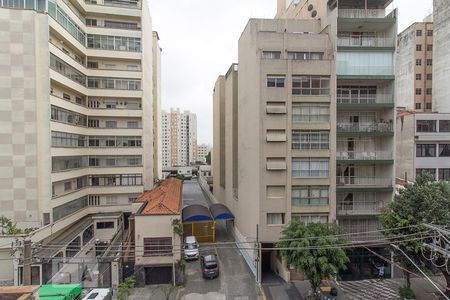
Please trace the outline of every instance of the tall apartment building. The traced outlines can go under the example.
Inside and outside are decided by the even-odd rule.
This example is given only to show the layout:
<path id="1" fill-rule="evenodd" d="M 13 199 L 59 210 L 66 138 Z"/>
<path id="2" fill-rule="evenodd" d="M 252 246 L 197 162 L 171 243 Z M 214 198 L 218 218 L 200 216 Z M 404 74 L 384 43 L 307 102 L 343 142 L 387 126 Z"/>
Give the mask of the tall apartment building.
<path id="1" fill-rule="evenodd" d="M 433 35 L 433 22 L 418 22 L 411 25 L 401 33 L 398 36 L 396 60 L 396 106 L 400 109 L 419 112 L 432 112 L 432 95 Z"/>
<path id="2" fill-rule="evenodd" d="M 205 163 L 206 163 L 206 158 L 209 153 L 211 150 L 210 146 L 206 144 L 199 144 L 201 145 L 197 145 L 197 161 L 199 161 Z"/>
<path id="3" fill-rule="evenodd" d="M 256 224 L 264 247 L 273 245 L 289 222 L 295 218 L 303 222 L 337 222 L 347 233 L 366 232 L 351 239 L 367 239 L 379 236 L 375 231 L 379 228 L 377 216 L 393 196 L 394 170 L 394 126 L 395 122 L 394 89 L 394 58 L 397 30 L 397 10 L 387 11 L 390 0 L 341 1 L 298 0 L 291 1 L 279 0 L 276 20 L 250 20 L 239 41 L 239 63 L 237 96 L 226 90 L 232 81 L 230 75 L 218 78 L 214 95 L 214 150 L 213 161 L 214 195 L 229 206 L 236 218 L 237 237 L 247 241 L 256 235 Z M 346 278 L 371 276 L 371 260 L 376 257 L 364 249 L 356 249 L 350 253 L 351 264 Z M 227 107 L 233 103 L 233 97 L 237 97 L 238 134 L 237 143 L 237 184 L 226 180 L 236 175 L 231 170 L 230 154 L 234 144 L 228 141 L 234 127 L 229 127 L 230 113 L 236 106 Z M 263 251 L 262 270 L 273 269 L 286 279 L 299 276 L 272 252 Z M 388 257 L 388 252 L 378 248 L 372 249 Z"/>
<path id="4" fill-rule="evenodd" d="M 169 112 L 162 111 L 162 116 L 161 127 L 162 133 L 161 137 L 162 147 L 162 167 L 189 166 L 197 161 L 197 118 L 195 114 L 188 111 L 180 112 L 179 109 L 173 109 Z"/>
<path id="5" fill-rule="evenodd" d="M 162 145 L 161 141 L 162 137 L 162 131 L 161 126 L 162 122 L 161 111 L 161 54 L 162 50 L 159 44 L 159 35 L 155 30 L 153 33 L 153 51 L 152 49 L 153 55 L 153 122 L 153 154 L 153 158 L 154 172 L 153 176 L 155 180 L 163 178 L 162 173 Z"/>
<path id="6" fill-rule="evenodd" d="M 86 215 L 101 212 L 131 212 L 130 202 L 145 190 L 152 189 L 154 176 L 153 151 L 153 116 L 157 114 L 154 110 L 154 76 L 159 76 L 159 72 L 152 73 L 154 61 L 159 66 L 159 53 L 154 55 L 151 19 L 147 2 L 138 0 L 42 0 L 32 1 L 19 0 L 15 1 L 0 1 L 0 49 L 1 80 L 0 105 L 0 156 L 1 166 L 0 191 L 2 195 L 0 205 L 1 214 L 13 219 L 21 227 L 39 227 L 51 224 L 53 231 L 76 222 Z"/>
<path id="7" fill-rule="evenodd" d="M 450 43 L 448 36 L 450 29 L 450 9 L 447 1 L 434 0 L 433 23 L 427 23 L 427 31 L 420 32 L 421 28 L 410 35 L 425 35 L 429 45 L 433 48 L 433 52 L 427 54 L 427 62 L 430 58 L 427 75 L 432 81 L 426 82 L 426 86 L 433 98 L 428 101 L 432 104 L 432 110 L 420 111 L 405 105 L 399 105 L 396 132 L 397 140 L 396 177 L 414 181 L 417 176 L 424 172 L 430 173 L 438 180 L 450 180 L 450 94 L 448 90 L 448 79 L 450 60 Z M 418 88 L 415 83 L 405 75 L 404 67 L 397 72 L 397 77 L 401 80 L 403 93 L 412 95 Z M 403 60 L 411 60 L 413 53 L 409 51 Z M 401 48 L 406 46 L 399 42 L 399 54 Z M 410 28 L 416 26 L 414 23 Z"/>

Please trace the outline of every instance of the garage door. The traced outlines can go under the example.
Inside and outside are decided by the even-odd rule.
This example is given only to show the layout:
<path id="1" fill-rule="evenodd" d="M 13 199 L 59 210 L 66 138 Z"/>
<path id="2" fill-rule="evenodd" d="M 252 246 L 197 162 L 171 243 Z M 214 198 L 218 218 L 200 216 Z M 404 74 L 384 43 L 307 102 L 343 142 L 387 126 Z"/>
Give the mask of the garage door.
<path id="1" fill-rule="evenodd" d="M 146 267 L 145 270 L 145 283 L 146 285 L 159 284 L 167 284 L 172 283 L 172 268 L 171 266 L 169 267 Z"/>

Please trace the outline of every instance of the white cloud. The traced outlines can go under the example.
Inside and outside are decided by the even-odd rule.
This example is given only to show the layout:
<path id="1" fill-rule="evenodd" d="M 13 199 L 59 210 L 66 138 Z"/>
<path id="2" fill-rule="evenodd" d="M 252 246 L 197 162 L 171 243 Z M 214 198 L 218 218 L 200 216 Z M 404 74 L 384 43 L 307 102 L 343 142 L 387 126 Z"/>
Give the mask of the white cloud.
<path id="1" fill-rule="evenodd" d="M 220 74 L 224 74 L 232 63 L 237 61 L 237 45 L 239 37 L 249 18 L 273 18 L 276 12 L 276 0 L 229 0 L 225 1 L 209 0 L 148 0 L 153 20 L 153 30 L 158 31 L 162 48 L 162 103 L 163 109 L 168 110 L 172 107 L 197 113 L 199 143 L 205 143 L 212 144 L 212 93 L 216 79 Z M 413 22 L 420 21 L 431 12 L 432 0 L 395 0 L 393 5 L 399 8 L 399 32 Z"/>

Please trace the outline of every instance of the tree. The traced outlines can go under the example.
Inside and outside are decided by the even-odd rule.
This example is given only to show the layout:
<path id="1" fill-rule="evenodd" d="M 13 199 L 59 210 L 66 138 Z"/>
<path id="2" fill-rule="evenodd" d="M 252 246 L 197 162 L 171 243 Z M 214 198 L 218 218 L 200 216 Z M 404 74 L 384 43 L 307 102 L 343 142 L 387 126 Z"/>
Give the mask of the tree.
<path id="1" fill-rule="evenodd" d="M 134 276 L 130 276 L 125 279 L 124 282 L 123 282 L 118 285 L 118 289 L 117 298 L 119 300 L 123 300 L 127 299 L 128 295 L 129 295 L 130 289 L 134 288 L 136 281 Z"/>
<path id="2" fill-rule="evenodd" d="M 380 221 L 384 229 L 384 235 L 398 241 L 397 244 L 403 251 L 417 263 L 425 268 L 429 263 L 422 254 L 429 252 L 429 248 L 423 245 L 423 239 L 405 241 L 404 235 L 410 235 L 409 239 L 421 236 L 413 236 L 413 234 L 418 234 L 425 229 L 421 225 L 425 223 L 444 224 L 450 224 L 450 187 L 448 183 L 443 181 L 435 181 L 435 178 L 429 174 L 424 174 L 416 178 L 416 183 L 407 185 L 394 200 L 387 207 L 380 216 Z M 396 253 L 396 260 L 405 268 L 404 272 L 406 280 L 406 286 L 410 289 L 410 274 L 407 270 L 414 270 L 414 266 L 400 253 Z M 446 279 L 447 283 L 447 294 L 450 294 L 450 275 L 445 266 L 445 258 L 436 253 L 438 255 L 435 264 L 444 266 L 439 268 Z"/>
<path id="3" fill-rule="evenodd" d="M 206 163 L 207 165 L 211 165 L 211 151 L 209 152 L 208 153 L 205 158 L 206 159 Z"/>
<path id="4" fill-rule="evenodd" d="M 15 225 L 17 224 L 15 223 L 13 223 L 12 220 L 2 215 L 0 218 L 1 234 L 4 235 L 14 235 L 23 234 L 23 231 Z M 30 229 L 26 229 L 26 231 L 32 230 Z M 25 232 L 28 233 L 30 232 Z"/>
<path id="5" fill-rule="evenodd" d="M 339 228 L 331 224 L 311 224 L 307 225 L 294 221 L 282 233 L 281 240 L 277 244 L 277 248 L 293 248 L 297 250 L 282 250 L 282 256 L 287 259 L 288 264 L 292 265 L 299 271 L 303 272 L 309 280 L 315 294 L 323 279 L 337 277 L 339 270 L 346 270 L 346 265 L 349 261 L 345 251 L 341 248 L 325 248 L 324 246 L 334 245 L 340 242 L 337 238 L 332 236 L 339 232 Z M 315 249 L 310 249 L 307 247 L 318 247 Z"/>

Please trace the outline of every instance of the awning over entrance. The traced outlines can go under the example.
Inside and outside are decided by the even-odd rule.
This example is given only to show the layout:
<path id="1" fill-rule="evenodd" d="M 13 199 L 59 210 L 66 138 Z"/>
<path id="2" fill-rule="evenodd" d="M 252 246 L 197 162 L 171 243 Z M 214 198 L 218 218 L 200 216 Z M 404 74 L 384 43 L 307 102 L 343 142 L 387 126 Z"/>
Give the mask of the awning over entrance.
<path id="1" fill-rule="evenodd" d="M 182 209 L 182 222 L 184 223 L 191 222 L 208 221 L 212 221 L 213 219 L 208 208 L 202 205 L 195 204 L 193 205 L 189 205 Z"/>
<path id="2" fill-rule="evenodd" d="M 231 212 L 225 205 L 218 203 L 216 204 L 212 204 L 209 209 L 211 213 L 214 220 L 230 220 L 234 219 L 234 215 Z"/>

